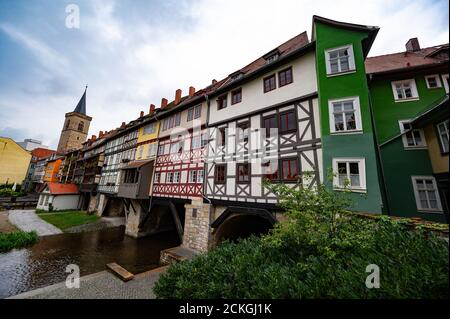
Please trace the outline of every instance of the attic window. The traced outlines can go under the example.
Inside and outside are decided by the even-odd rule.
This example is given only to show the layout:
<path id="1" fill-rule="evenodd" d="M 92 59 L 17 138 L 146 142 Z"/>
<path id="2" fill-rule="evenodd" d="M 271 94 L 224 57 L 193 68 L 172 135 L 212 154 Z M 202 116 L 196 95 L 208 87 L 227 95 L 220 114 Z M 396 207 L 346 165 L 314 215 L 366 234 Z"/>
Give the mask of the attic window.
<path id="1" fill-rule="evenodd" d="M 234 81 L 239 79 L 242 78 L 243 74 L 244 73 L 240 72 L 238 73 L 232 74 L 230 75 L 231 81 Z"/>
<path id="2" fill-rule="evenodd" d="M 279 54 L 278 52 L 276 53 L 271 55 L 266 58 L 266 63 L 269 64 L 275 61 L 279 58 Z"/>

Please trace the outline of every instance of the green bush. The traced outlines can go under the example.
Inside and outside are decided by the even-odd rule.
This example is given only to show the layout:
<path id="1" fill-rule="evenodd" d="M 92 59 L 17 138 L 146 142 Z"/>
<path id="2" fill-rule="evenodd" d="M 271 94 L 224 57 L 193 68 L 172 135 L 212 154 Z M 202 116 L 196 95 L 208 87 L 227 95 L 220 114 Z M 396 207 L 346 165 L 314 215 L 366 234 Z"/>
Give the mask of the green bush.
<path id="1" fill-rule="evenodd" d="M 191 260 L 173 265 L 161 276 L 154 289 L 158 298 L 355 298 L 449 298 L 448 283 L 448 243 L 420 228 L 408 230 L 404 222 L 391 219 L 385 216 L 376 220 L 363 219 L 346 212 L 349 203 L 345 191 L 341 193 L 332 192 L 321 184 L 314 190 L 300 188 L 293 190 L 283 185 L 266 185 L 278 194 L 288 217 L 287 222 L 279 223 L 270 234 L 261 238 L 252 237 L 236 243 L 225 242 L 215 249 Z M 372 263 L 380 267 L 380 288 L 368 289 L 365 284 L 368 273 L 365 268 Z"/>
<path id="2" fill-rule="evenodd" d="M 35 244 L 39 239 L 39 238 L 36 232 L 27 232 L 20 231 L 16 232 L 10 233 L 3 234 L 5 233 L 0 233 L 0 253 L 6 252 L 15 248 L 21 248 L 29 246 Z"/>

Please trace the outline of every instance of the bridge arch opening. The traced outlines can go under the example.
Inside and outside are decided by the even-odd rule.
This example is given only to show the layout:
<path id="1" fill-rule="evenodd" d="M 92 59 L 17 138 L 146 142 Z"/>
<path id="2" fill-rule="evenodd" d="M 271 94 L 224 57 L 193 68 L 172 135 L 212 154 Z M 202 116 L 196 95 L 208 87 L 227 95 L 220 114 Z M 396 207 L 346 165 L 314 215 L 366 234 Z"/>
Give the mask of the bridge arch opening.
<path id="1" fill-rule="evenodd" d="M 269 220 L 258 215 L 250 214 L 231 214 L 226 220 L 222 222 L 215 232 L 214 239 L 215 245 L 219 245 L 222 241 L 227 240 L 235 242 L 241 239 L 247 238 L 253 235 L 260 236 L 268 233 L 273 227 L 273 222 Z"/>

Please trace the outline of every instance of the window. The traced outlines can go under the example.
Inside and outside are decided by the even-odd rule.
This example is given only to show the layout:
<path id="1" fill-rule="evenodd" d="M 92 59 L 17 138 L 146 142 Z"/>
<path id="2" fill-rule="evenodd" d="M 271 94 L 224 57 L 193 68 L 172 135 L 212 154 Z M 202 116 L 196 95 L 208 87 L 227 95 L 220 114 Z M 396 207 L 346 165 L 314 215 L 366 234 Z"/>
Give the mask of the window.
<path id="1" fill-rule="evenodd" d="M 84 123 L 85 122 L 81 121 L 80 122 L 78 125 L 78 131 L 82 132 L 84 129 Z"/>
<path id="2" fill-rule="evenodd" d="M 418 95 L 416 86 L 415 81 L 414 79 L 409 79 L 407 80 L 397 81 L 391 83 L 393 91 L 395 101 L 413 100 L 418 99 Z"/>
<path id="3" fill-rule="evenodd" d="M 412 179 L 415 196 L 417 208 L 420 211 L 442 211 L 439 195 L 435 179 L 431 176 L 412 176 Z"/>
<path id="4" fill-rule="evenodd" d="M 166 183 L 173 183 L 173 172 L 168 172 L 167 175 Z"/>
<path id="5" fill-rule="evenodd" d="M 437 75 L 428 75 L 430 76 L 425 76 L 427 87 L 427 88 L 431 89 L 434 88 L 438 88 L 442 87 L 439 76 Z"/>
<path id="6" fill-rule="evenodd" d="M 409 120 L 402 120 L 404 121 L 399 121 L 400 131 L 403 135 L 402 138 L 404 147 L 407 148 L 422 148 L 426 147 L 426 144 L 424 134 L 422 129 L 412 129 L 411 125 Z"/>
<path id="7" fill-rule="evenodd" d="M 66 128 L 67 130 L 70 126 L 70 119 L 68 119 L 66 124 Z"/>
<path id="8" fill-rule="evenodd" d="M 147 158 L 150 158 L 156 155 L 156 150 L 157 144 L 155 143 L 153 143 L 148 145 L 148 151 Z"/>
<path id="9" fill-rule="evenodd" d="M 141 159 L 142 158 L 144 146 L 139 146 L 138 157 L 138 159 Z"/>
<path id="10" fill-rule="evenodd" d="M 179 183 L 180 181 L 181 173 L 180 171 L 176 171 L 175 173 L 174 171 L 173 178 L 173 183 Z"/>
<path id="11" fill-rule="evenodd" d="M 355 65 L 352 45 L 348 45 L 343 47 L 332 49 L 326 50 L 325 54 L 326 56 L 326 66 L 327 74 L 330 75 L 353 71 L 355 70 Z"/>
<path id="12" fill-rule="evenodd" d="M 195 119 L 200 117 L 201 115 L 201 105 L 197 105 L 197 106 L 189 108 L 188 111 L 187 117 L 187 121 L 192 121 L 195 117 Z"/>
<path id="13" fill-rule="evenodd" d="M 203 133 L 201 139 L 201 146 L 202 148 L 206 146 L 208 143 L 208 135 L 207 133 Z"/>
<path id="14" fill-rule="evenodd" d="M 191 145 L 191 149 L 197 149 L 202 147 L 201 142 L 201 135 L 196 135 L 198 136 L 193 136 L 192 139 Z"/>
<path id="15" fill-rule="evenodd" d="M 263 119 L 263 122 L 266 133 L 266 137 L 271 137 L 271 129 L 277 129 L 277 119 L 275 115 L 271 116 L 270 116 Z M 274 133 L 273 131 L 272 133 Z"/>
<path id="16" fill-rule="evenodd" d="M 442 79 L 444 83 L 445 92 L 448 93 L 449 93 L 449 74 L 443 74 L 442 77 Z"/>
<path id="17" fill-rule="evenodd" d="M 226 142 L 226 128 L 224 127 L 220 128 L 217 131 L 218 136 L 217 137 L 217 142 L 218 146 L 225 146 Z"/>
<path id="18" fill-rule="evenodd" d="M 265 163 L 264 162 L 262 166 L 263 168 L 263 173 L 265 178 L 271 181 L 277 180 L 279 179 L 278 172 L 278 161 L 276 160 L 274 161 L 269 161 Z"/>
<path id="19" fill-rule="evenodd" d="M 175 116 L 175 125 L 174 125 L 175 127 L 180 126 L 181 122 L 181 113 L 177 113 Z"/>
<path id="20" fill-rule="evenodd" d="M 247 164 L 237 164 L 237 182 L 240 183 L 249 183 L 250 181 L 250 164 L 246 163 Z"/>
<path id="21" fill-rule="evenodd" d="M 183 150 L 182 146 L 182 142 L 175 142 L 170 145 L 170 153 L 172 154 L 181 153 Z"/>
<path id="22" fill-rule="evenodd" d="M 239 124 L 237 128 L 237 131 L 238 141 L 248 141 L 249 133 L 249 123 L 245 123 L 243 124 Z"/>
<path id="23" fill-rule="evenodd" d="M 272 75 L 268 77 L 264 78 L 263 82 L 264 84 L 264 93 L 266 93 L 268 92 L 276 89 L 276 78 L 274 73 L 273 75 Z"/>
<path id="24" fill-rule="evenodd" d="M 292 69 L 292 67 L 290 67 L 286 69 L 279 72 L 278 75 L 279 83 L 279 87 L 281 87 L 289 84 L 293 82 Z"/>
<path id="25" fill-rule="evenodd" d="M 144 129 L 143 133 L 144 135 L 151 134 L 155 133 L 156 129 L 156 123 L 152 123 L 150 124 L 149 124 L 145 126 L 144 125 Z"/>
<path id="26" fill-rule="evenodd" d="M 215 183 L 218 184 L 224 184 L 225 182 L 226 166 L 225 164 L 215 165 Z"/>
<path id="27" fill-rule="evenodd" d="M 362 130 L 361 117 L 360 112 L 359 99 L 358 97 L 345 99 L 329 101 L 330 119 L 330 132 L 333 133 L 349 132 Z"/>
<path id="28" fill-rule="evenodd" d="M 189 183 L 196 183 L 197 181 L 197 172 L 196 170 L 192 170 L 190 171 L 189 172 Z"/>
<path id="29" fill-rule="evenodd" d="M 203 183 L 204 177 L 204 171 L 202 170 L 198 170 L 197 173 L 197 183 Z"/>
<path id="30" fill-rule="evenodd" d="M 217 100 L 218 110 L 219 110 L 223 109 L 227 107 L 227 95 L 222 95 L 224 96 L 220 96 Z"/>
<path id="31" fill-rule="evenodd" d="M 341 158 L 337 159 L 333 159 L 333 171 L 335 175 L 333 178 L 334 189 L 341 189 L 347 187 L 352 191 L 356 191 L 365 192 L 366 188 L 365 169 L 365 158 Z"/>
<path id="32" fill-rule="evenodd" d="M 449 151 L 449 121 L 448 119 L 445 121 L 437 124 L 437 129 L 439 137 L 441 149 L 442 154 L 443 153 L 448 153 Z"/>
<path id="33" fill-rule="evenodd" d="M 242 89 L 240 88 L 231 92 L 231 104 L 233 105 L 241 102 L 242 100 Z"/>
<path id="34" fill-rule="evenodd" d="M 275 61 L 279 58 L 279 53 L 275 53 L 275 54 L 268 56 L 266 59 L 267 64 L 269 64 Z"/>
<path id="35" fill-rule="evenodd" d="M 158 155 L 164 155 L 165 149 L 164 145 L 159 145 L 158 150 Z"/>
<path id="36" fill-rule="evenodd" d="M 156 183 L 160 183 L 160 181 L 161 173 L 157 172 L 159 173 L 155 173 L 155 178 L 154 182 Z"/>
<path id="37" fill-rule="evenodd" d="M 299 176 L 299 172 L 298 161 L 297 159 L 282 159 L 281 161 L 282 179 L 285 181 L 297 181 Z"/>
<path id="38" fill-rule="evenodd" d="M 123 183 L 126 184 L 134 184 L 138 182 L 139 174 L 137 170 L 138 169 L 127 169 L 124 174 L 123 177 Z"/>
<path id="39" fill-rule="evenodd" d="M 293 110 L 280 114 L 280 132 L 282 133 L 286 133 L 291 132 L 296 130 L 296 119 L 295 115 L 294 110 Z"/>
<path id="40" fill-rule="evenodd" d="M 47 206 L 48 204 L 49 198 L 48 194 L 47 196 L 45 196 L 44 206 Z"/>
<path id="41" fill-rule="evenodd" d="M 163 131 L 170 129 L 174 127 L 180 126 L 181 122 L 181 113 L 177 113 L 177 114 L 171 116 L 163 121 Z"/>

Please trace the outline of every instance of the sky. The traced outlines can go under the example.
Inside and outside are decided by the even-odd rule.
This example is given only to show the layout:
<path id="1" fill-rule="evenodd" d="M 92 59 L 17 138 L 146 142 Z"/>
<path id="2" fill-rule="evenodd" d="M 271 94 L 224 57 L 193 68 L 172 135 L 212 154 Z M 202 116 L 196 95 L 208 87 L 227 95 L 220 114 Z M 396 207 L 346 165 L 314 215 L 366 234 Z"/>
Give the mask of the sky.
<path id="1" fill-rule="evenodd" d="M 56 148 L 64 120 L 64 114 L 73 111 L 87 84 L 87 114 L 92 117 L 90 135 L 110 130 L 138 117 L 141 110 L 147 112 L 151 103 L 159 107 L 162 97 L 173 101 L 176 89 L 181 89 L 185 95 L 190 85 L 200 89 L 210 84 L 213 78 L 219 80 L 239 69 L 301 32 L 306 31 L 311 37 L 312 15 L 318 15 L 340 21 L 381 27 L 369 56 L 404 51 L 404 46 L 408 39 L 417 36 L 422 47 L 448 43 L 449 33 L 449 0 L 276 0 L 70 0 L 0 0 L 0 136 L 10 137 L 17 141 L 29 138 L 42 140 L 44 144 Z M 68 28 L 66 22 L 73 12 L 65 10 L 70 3 L 79 7 L 79 28 Z"/>

